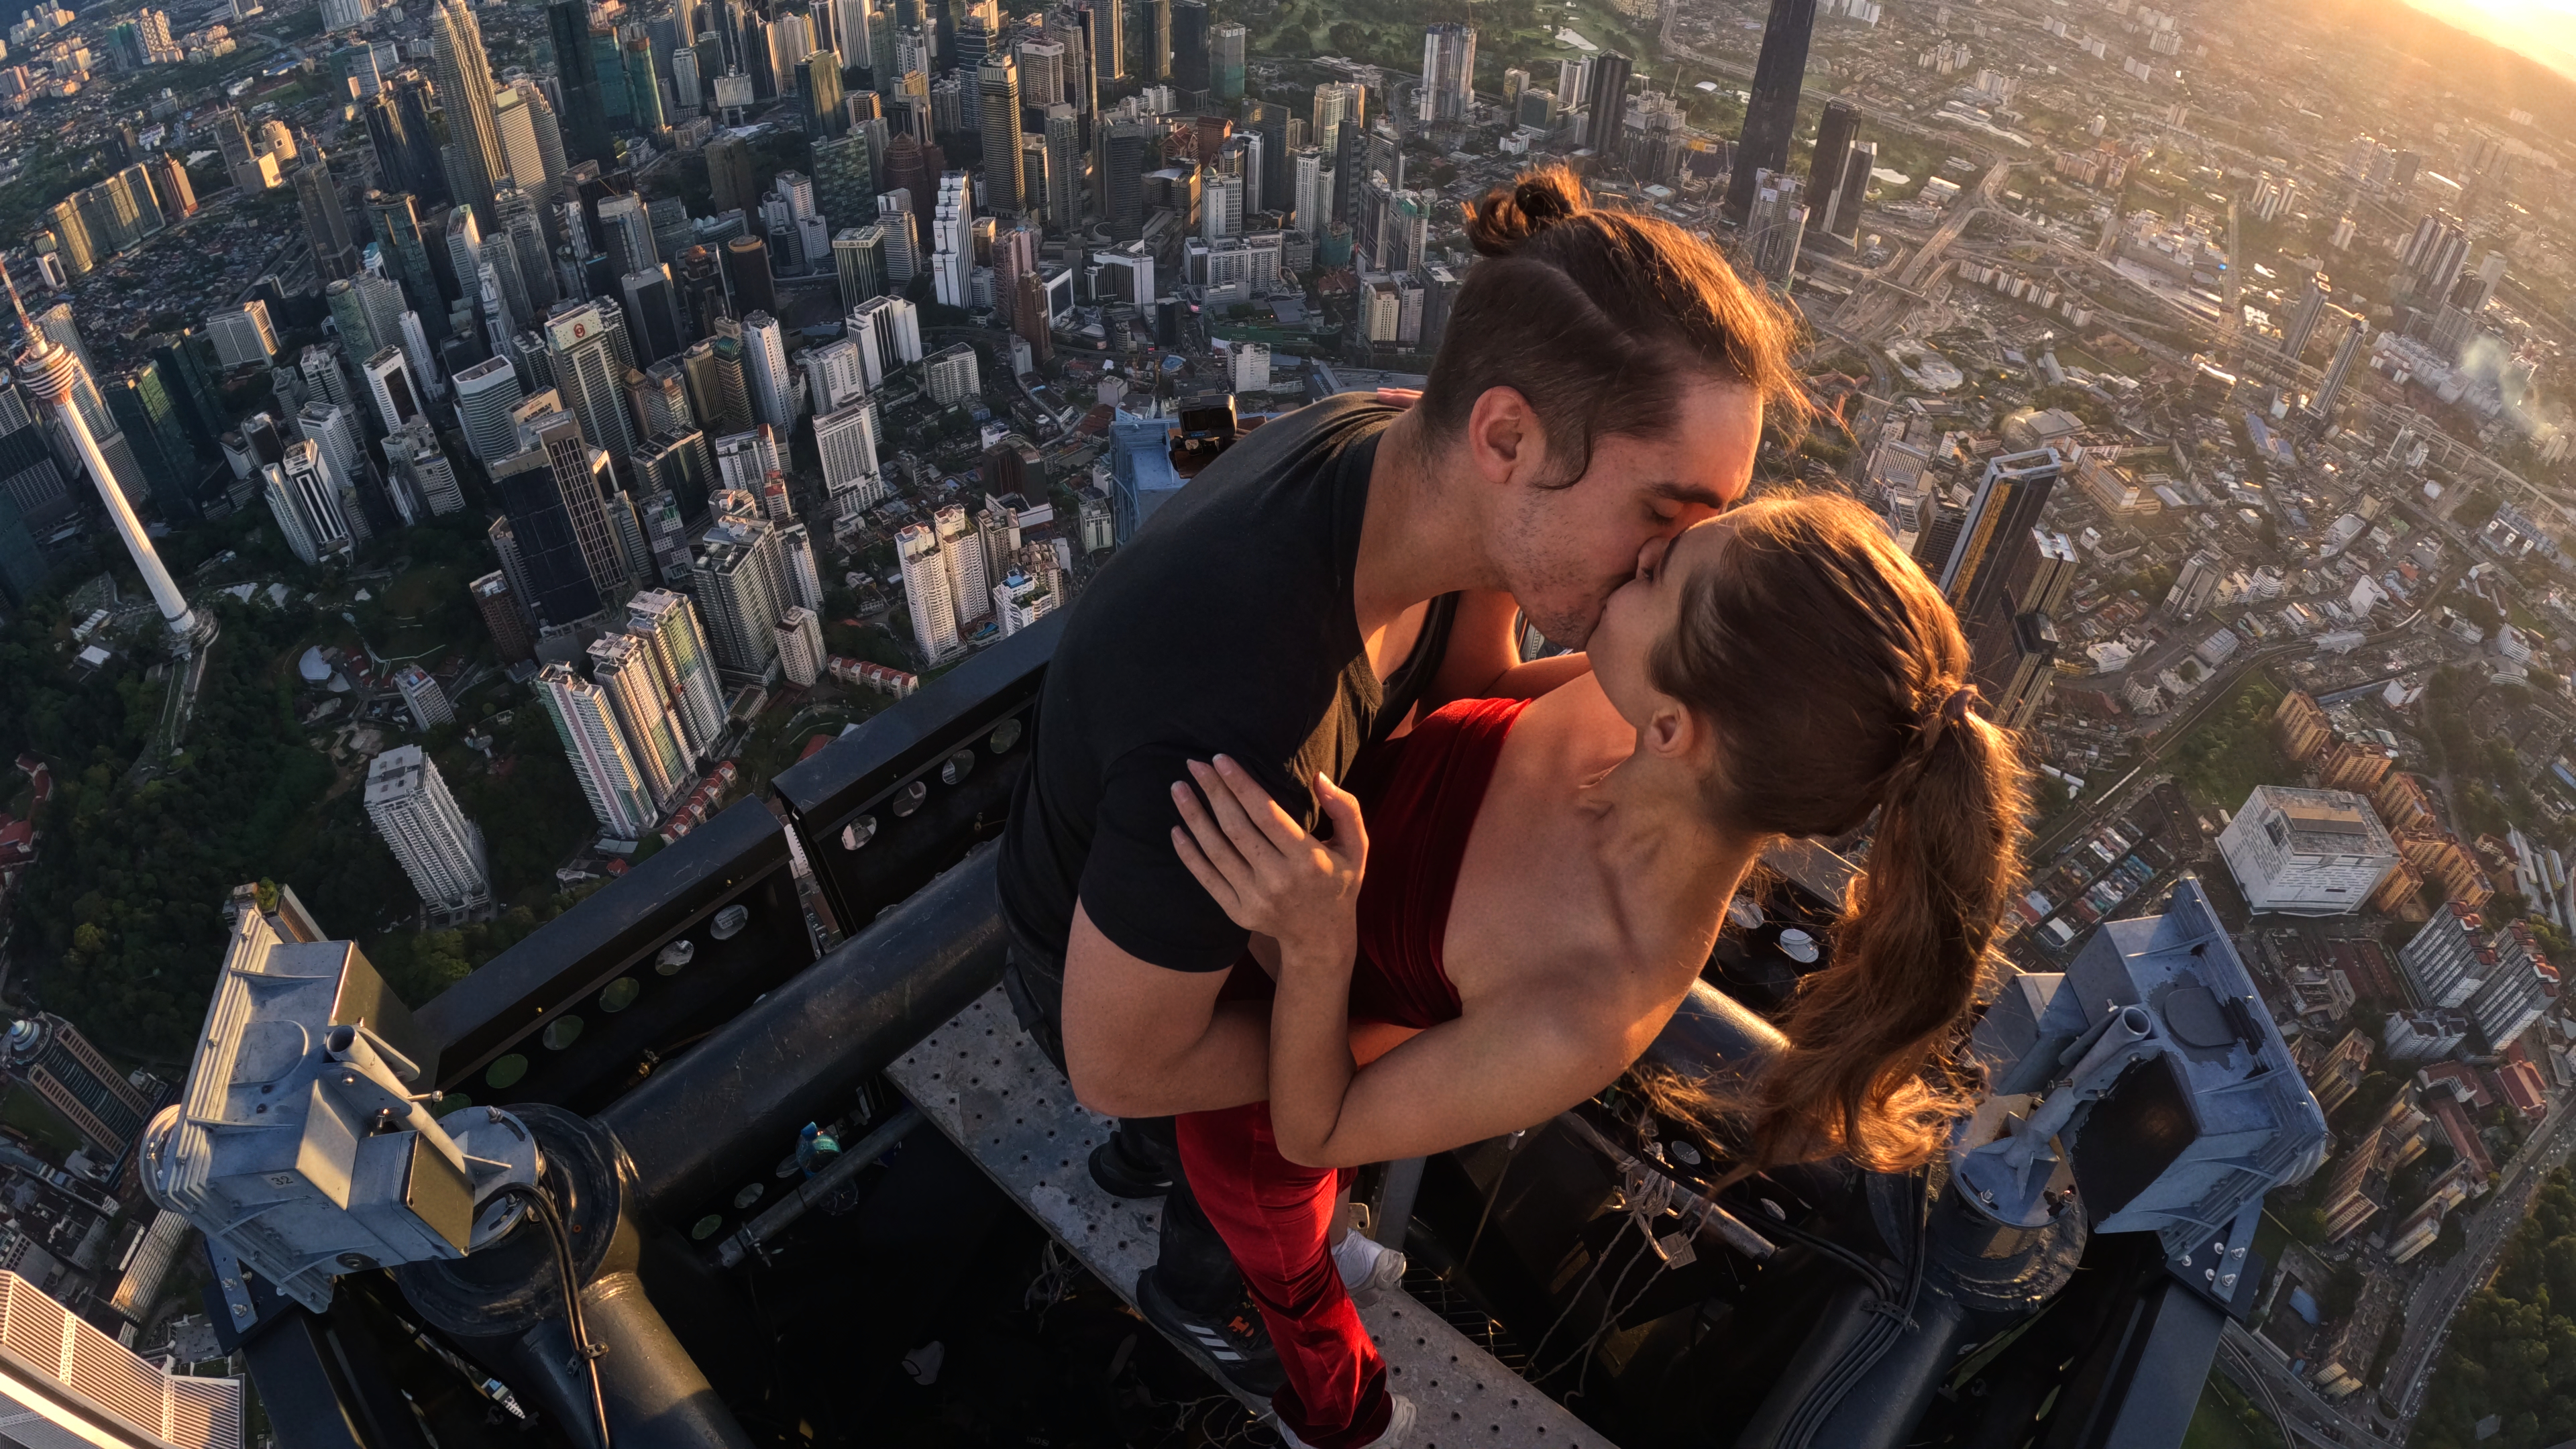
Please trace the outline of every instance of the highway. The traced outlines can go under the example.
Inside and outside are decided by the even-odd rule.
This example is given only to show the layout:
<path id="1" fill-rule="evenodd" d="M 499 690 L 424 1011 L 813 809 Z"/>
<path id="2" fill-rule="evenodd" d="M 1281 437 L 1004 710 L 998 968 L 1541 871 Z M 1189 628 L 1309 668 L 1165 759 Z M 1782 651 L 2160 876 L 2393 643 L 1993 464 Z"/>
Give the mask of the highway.
<path id="1" fill-rule="evenodd" d="M 2468 1220 L 2468 1245 L 2449 1262 L 2435 1267 L 2420 1281 L 2410 1301 L 2397 1349 L 2382 1380 L 2382 1398 L 2397 1407 L 2400 1432 L 2412 1426 L 2453 1317 L 2469 1295 L 2491 1278 L 2506 1244 L 2525 1218 L 2540 1184 L 2576 1149 L 2576 1111 L 2562 1104 L 2506 1167 L 2498 1184 Z"/>

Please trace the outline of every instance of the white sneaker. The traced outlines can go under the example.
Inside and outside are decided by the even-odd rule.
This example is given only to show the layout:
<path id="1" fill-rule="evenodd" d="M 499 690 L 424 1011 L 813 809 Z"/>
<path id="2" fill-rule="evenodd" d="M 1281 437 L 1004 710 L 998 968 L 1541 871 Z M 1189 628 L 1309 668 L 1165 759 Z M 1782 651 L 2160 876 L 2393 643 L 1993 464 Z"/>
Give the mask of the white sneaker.
<path id="1" fill-rule="evenodd" d="M 1362 1449 L 1399 1449 L 1414 1426 L 1417 1412 L 1412 1401 L 1401 1395 L 1391 1395 L 1392 1411 L 1388 1426 L 1382 1435 Z M 1309 1445 L 1292 1432 L 1286 1425 L 1274 1418 L 1273 1424 L 1284 1444 L 1291 1449 L 1312 1449 Z"/>
<path id="2" fill-rule="evenodd" d="M 1366 1308 L 1400 1283 L 1407 1268 L 1406 1254 L 1378 1243 L 1361 1233 L 1355 1231 L 1347 1234 L 1332 1250 L 1332 1256 L 1354 1306 Z"/>

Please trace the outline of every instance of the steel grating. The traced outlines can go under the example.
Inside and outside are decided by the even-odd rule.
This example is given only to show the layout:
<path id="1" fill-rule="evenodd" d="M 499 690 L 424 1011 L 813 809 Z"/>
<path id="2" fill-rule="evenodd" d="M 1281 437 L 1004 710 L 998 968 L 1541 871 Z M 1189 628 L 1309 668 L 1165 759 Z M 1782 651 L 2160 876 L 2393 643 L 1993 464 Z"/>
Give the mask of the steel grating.
<path id="1" fill-rule="evenodd" d="M 1075 1103 L 1065 1079 L 1026 1036 L 998 986 L 947 1022 L 887 1069 L 887 1074 L 930 1120 L 966 1151 L 1095 1275 L 1131 1301 L 1137 1275 L 1155 1259 L 1160 1203 L 1123 1201 L 1101 1191 L 1088 1177 L 1087 1156 L 1108 1134 L 1110 1122 Z M 1610 1443 L 1506 1367 L 1433 1310 L 1399 1292 L 1363 1312 L 1363 1319 L 1389 1365 L 1390 1386 L 1415 1402 L 1419 1417 L 1407 1449 L 1468 1449 L 1475 1447 L 1613 1449 Z"/>

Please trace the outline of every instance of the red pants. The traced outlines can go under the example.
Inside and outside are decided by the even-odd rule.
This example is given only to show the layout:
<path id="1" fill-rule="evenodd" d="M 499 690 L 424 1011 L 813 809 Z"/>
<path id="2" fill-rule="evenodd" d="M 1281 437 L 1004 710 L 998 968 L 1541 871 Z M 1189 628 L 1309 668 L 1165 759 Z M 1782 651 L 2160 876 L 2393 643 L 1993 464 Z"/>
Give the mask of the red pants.
<path id="1" fill-rule="evenodd" d="M 1312 1449 L 1358 1449 L 1385 1434 L 1392 1412 L 1384 1364 L 1351 1302 L 1326 1243 L 1346 1171 L 1297 1166 L 1276 1150 L 1266 1102 L 1230 1109 L 1179 1115 L 1177 1133 L 1183 1167 L 1197 1201 L 1231 1251 L 1276 1346 L 1285 1381 L 1272 1403 L 1282 1422 Z"/>

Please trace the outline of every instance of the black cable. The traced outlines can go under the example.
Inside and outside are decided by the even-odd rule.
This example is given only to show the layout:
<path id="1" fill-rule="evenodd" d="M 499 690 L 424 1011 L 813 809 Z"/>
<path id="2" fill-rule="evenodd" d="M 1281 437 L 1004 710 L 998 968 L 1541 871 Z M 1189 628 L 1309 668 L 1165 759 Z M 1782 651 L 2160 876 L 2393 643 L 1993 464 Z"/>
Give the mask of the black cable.
<path id="1" fill-rule="evenodd" d="M 1871 1311 L 1875 1318 L 1861 1337 L 1842 1354 L 1828 1373 L 1799 1403 L 1785 1428 L 1780 1442 L 1795 1449 L 1804 1449 L 1834 1409 L 1883 1358 L 1910 1324 L 1919 1296 L 1928 1257 L 1929 1171 L 1919 1170 L 1909 1176 L 1914 1186 L 1914 1231 L 1901 1300 L 1892 1293 L 1881 1293 Z"/>
<path id="2" fill-rule="evenodd" d="M 567 1325 L 574 1353 L 574 1365 L 587 1370 L 600 1441 L 600 1449 L 611 1449 L 611 1440 L 597 1363 L 606 1350 L 594 1344 L 589 1336 L 580 1294 L 575 1256 L 559 1208 L 553 1197 L 533 1184 L 505 1184 L 495 1195 L 525 1199 L 546 1233 L 557 1274 L 559 1290 L 565 1306 Z"/>

